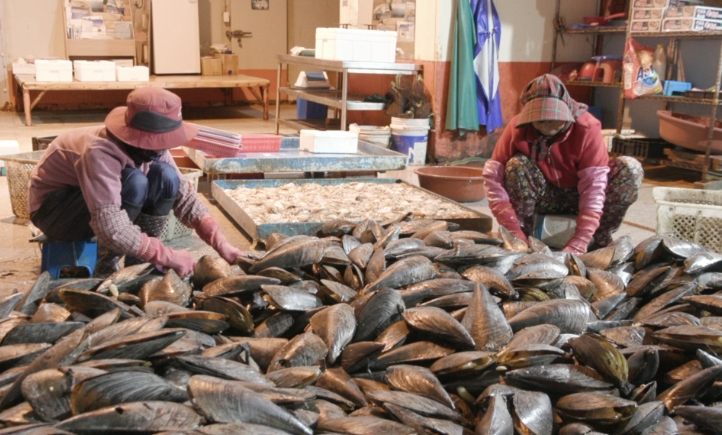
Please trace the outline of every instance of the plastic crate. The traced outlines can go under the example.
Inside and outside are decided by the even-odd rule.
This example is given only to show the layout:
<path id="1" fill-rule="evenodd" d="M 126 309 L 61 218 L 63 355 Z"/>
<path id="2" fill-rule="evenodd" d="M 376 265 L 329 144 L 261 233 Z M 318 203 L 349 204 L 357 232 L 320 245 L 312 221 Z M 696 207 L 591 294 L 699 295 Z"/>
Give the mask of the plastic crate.
<path id="1" fill-rule="evenodd" d="M 722 253 L 722 191 L 663 187 L 654 187 L 653 196 L 657 204 L 657 234 L 672 233 L 678 238 L 695 243 L 718 253 Z"/>
<path id="2" fill-rule="evenodd" d="M 28 188 L 31 174 L 45 151 L 35 151 L 28 153 L 22 153 L 2 156 L 6 166 L 7 174 L 8 187 L 10 195 L 11 207 L 13 214 L 19 218 L 29 219 L 30 216 L 28 204 L 29 194 Z"/>
<path id="3" fill-rule="evenodd" d="M 168 218 L 166 224 L 159 238 L 163 241 L 171 240 L 180 237 L 191 235 L 193 230 L 180 222 L 175 216 L 175 215 L 172 209 L 168 215 Z M 181 168 L 179 169 L 183 176 L 194 185 L 194 191 L 197 192 L 198 188 L 199 180 L 203 173 L 200 169 L 190 168 Z"/>
<path id="4" fill-rule="evenodd" d="M 241 141 L 240 152 L 278 152 L 280 149 L 283 136 L 279 135 L 261 134 L 241 134 Z"/>
<path id="5" fill-rule="evenodd" d="M 49 145 L 57 136 L 48 136 L 46 137 L 32 137 L 32 150 L 35 151 L 45 150 Z"/>
<path id="6" fill-rule="evenodd" d="M 202 151 L 212 156 L 221 157 L 232 157 L 237 155 L 240 150 L 239 145 L 217 141 L 211 139 L 196 137 L 184 145 L 187 147 Z"/>
<path id="7" fill-rule="evenodd" d="M 673 146 L 662 139 L 652 138 L 642 138 L 626 139 L 614 137 L 612 141 L 612 146 L 611 155 L 621 155 L 630 156 L 641 159 L 660 159 L 664 157 L 664 149 Z"/>

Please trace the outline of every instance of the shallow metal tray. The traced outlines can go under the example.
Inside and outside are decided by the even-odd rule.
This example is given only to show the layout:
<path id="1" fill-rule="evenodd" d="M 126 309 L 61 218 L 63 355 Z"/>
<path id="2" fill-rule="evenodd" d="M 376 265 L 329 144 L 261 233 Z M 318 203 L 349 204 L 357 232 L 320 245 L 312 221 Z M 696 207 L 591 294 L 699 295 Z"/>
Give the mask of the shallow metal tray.
<path id="1" fill-rule="evenodd" d="M 357 154 L 311 153 L 300 149 L 300 141 L 298 137 L 284 137 L 281 144 L 281 149 L 277 152 L 259 152 L 241 153 L 234 157 L 211 157 L 204 153 L 188 147 L 182 147 L 190 159 L 203 171 L 210 174 L 297 172 L 360 171 L 372 171 L 379 172 L 406 169 L 408 161 L 408 156 L 395 151 L 380 147 L 363 141 L 359 141 Z"/>
<path id="2" fill-rule="evenodd" d="M 254 221 L 235 200 L 225 193 L 224 189 L 234 189 L 240 187 L 250 188 L 261 187 L 279 187 L 291 182 L 296 184 L 315 183 L 323 185 L 334 185 L 355 182 L 377 183 L 381 184 L 404 183 L 421 192 L 454 204 L 475 215 L 473 218 L 451 218 L 445 220 L 459 224 L 461 229 L 488 232 L 492 227 L 492 221 L 491 217 L 441 196 L 401 180 L 389 178 L 374 178 L 370 179 L 295 179 L 291 180 L 285 179 L 259 180 L 214 180 L 211 185 L 211 194 L 218 203 L 245 232 L 254 239 L 265 239 L 272 233 L 277 232 L 289 235 L 313 235 L 319 230 L 324 222 L 290 223 L 259 223 Z"/>

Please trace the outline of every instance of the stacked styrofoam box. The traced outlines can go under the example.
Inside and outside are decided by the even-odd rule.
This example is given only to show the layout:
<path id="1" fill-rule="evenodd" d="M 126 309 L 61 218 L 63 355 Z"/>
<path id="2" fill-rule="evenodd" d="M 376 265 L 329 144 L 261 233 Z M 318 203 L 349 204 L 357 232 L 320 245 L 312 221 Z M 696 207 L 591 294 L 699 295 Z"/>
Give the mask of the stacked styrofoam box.
<path id="1" fill-rule="evenodd" d="M 358 145 L 358 133 L 347 131 L 331 131 L 309 130 L 300 130 L 300 149 L 306 151 L 313 153 L 327 153 L 356 154 Z"/>
<path id="2" fill-rule="evenodd" d="M 22 59 L 20 59 L 17 61 L 12 63 L 12 70 L 13 74 L 22 75 L 35 75 L 36 71 L 35 63 L 29 63 Z"/>
<path id="3" fill-rule="evenodd" d="M 116 81 L 115 63 L 111 61 L 93 61 L 78 60 L 73 61 L 74 75 L 76 80 L 86 82 L 95 82 Z"/>
<path id="4" fill-rule="evenodd" d="M 36 69 L 36 81 L 41 82 L 72 82 L 73 80 L 72 62 L 70 60 L 52 59 L 38 59 L 35 61 Z"/>
<path id="5" fill-rule="evenodd" d="M 397 32 L 392 31 L 334 28 L 316 28 L 315 57 L 321 59 L 349 61 L 380 62 L 395 62 Z"/>
<path id="6" fill-rule="evenodd" d="M 145 66 L 135 66 L 131 67 L 121 66 L 116 66 L 116 75 L 117 81 L 149 81 L 149 68 Z"/>

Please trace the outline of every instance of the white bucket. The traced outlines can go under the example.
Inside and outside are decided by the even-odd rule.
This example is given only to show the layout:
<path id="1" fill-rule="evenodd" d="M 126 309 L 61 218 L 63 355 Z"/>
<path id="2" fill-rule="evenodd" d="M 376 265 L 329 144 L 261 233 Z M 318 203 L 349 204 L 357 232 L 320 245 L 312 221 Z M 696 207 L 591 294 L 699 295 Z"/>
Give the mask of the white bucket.
<path id="1" fill-rule="evenodd" d="M 379 126 L 365 125 L 351 124 L 349 127 L 349 131 L 358 133 L 359 140 L 389 149 L 390 144 L 391 132 L 389 126 Z"/>
<path id="2" fill-rule="evenodd" d="M 403 154 L 408 155 L 408 165 L 424 165 L 426 160 L 427 147 L 428 143 L 428 132 L 430 128 L 430 123 L 428 118 L 416 119 L 409 119 L 392 117 L 391 130 L 393 149 Z"/>

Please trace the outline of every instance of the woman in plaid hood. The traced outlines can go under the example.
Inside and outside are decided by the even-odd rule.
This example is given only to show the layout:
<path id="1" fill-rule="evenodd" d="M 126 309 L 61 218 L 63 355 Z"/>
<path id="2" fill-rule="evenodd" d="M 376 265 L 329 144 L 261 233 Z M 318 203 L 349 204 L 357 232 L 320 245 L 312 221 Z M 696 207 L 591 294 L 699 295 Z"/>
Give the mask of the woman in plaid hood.
<path id="1" fill-rule="evenodd" d="M 587 106 L 572 99 L 563 83 L 554 75 L 546 74 L 532 80 L 525 88 L 521 95 L 522 110 L 508 125 L 497 143 L 491 159 L 486 162 L 484 169 L 485 188 L 490 208 L 498 222 L 524 241 L 532 233 L 534 214 L 578 215 L 574 234 L 562 250 L 578 254 L 586 253 L 590 245 L 595 249 L 612 243 L 611 233 L 620 226 L 628 208 L 637 199 L 643 176 L 642 166 L 636 159 L 629 157 L 618 157 L 610 161 L 602 138 L 600 122 L 587 111 Z"/>

